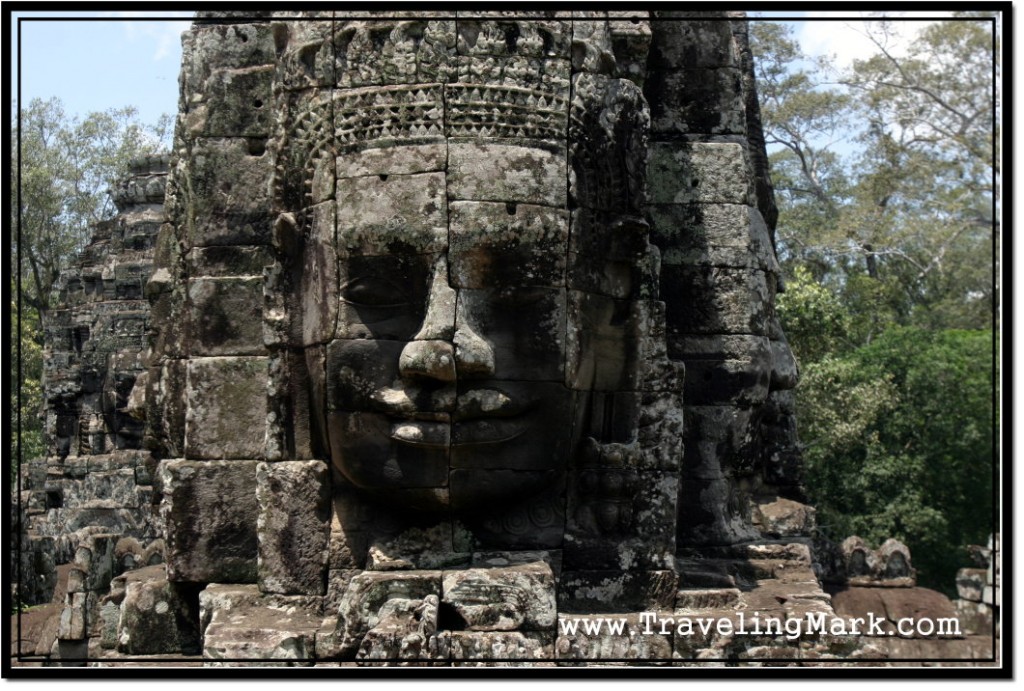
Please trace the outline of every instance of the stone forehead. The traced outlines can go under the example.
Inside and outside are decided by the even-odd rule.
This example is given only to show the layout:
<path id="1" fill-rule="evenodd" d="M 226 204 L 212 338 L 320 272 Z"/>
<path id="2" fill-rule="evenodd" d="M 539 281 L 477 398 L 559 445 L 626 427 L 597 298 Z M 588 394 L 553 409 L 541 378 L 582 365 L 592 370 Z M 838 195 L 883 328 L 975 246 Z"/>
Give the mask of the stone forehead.
<path id="1" fill-rule="evenodd" d="M 564 151 L 501 143 L 452 142 L 448 149 L 448 171 L 406 172 L 424 167 L 423 147 L 376 149 L 339 157 L 337 166 L 379 173 L 336 179 L 335 219 L 318 214 L 318 223 L 336 223 L 336 242 L 341 255 L 387 253 L 395 243 L 406 245 L 421 254 L 444 250 L 456 234 L 466 240 L 496 233 L 534 241 L 567 240 L 567 175 Z M 365 166 L 357 161 L 366 157 Z"/>

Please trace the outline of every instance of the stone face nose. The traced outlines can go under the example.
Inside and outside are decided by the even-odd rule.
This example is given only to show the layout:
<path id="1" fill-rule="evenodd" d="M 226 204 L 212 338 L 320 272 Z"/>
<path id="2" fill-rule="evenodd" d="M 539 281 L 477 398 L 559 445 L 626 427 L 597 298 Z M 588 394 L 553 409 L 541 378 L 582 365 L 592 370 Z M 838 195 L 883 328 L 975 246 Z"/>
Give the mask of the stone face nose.
<path id="1" fill-rule="evenodd" d="M 457 295 L 448 282 L 448 269 L 446 257 L 442 255 L 434 265 L 423 324 L 411 342 L 407 344 L 400 355 L 399 368 L 403 377 L 414 379 L 432 379 L 443 382 L 454 382 L 458 375 L 486 376 L 494 373 L 494 353 L 486 340 L 466 326 L 455 328 Z"/>
<path id="2" fill-rule="evenodd" d="M 493 349 L 487 341 L 467 325 L 461 323 L 454 335 L 454 345 L 458 372 L 460 376 L 484 377 L 493 375 L 495 371 L 495 362 Z"/>
<path id="3" fill-rule="evenodd" d="M 450 342 L 441 340 L 420 340 L 409 342 L 401 352 L 399 366 L 402 376 L 410 379 L 425 378 L 432 379 L 443 382 L 454 382 L 456 378 L 455 355 L 454 347 Z"/>
<path id="4" fill-rule="evenodd" d="M 403 377 L 412 379 L 425 378 L 445 382 L 454 382 L 456 377 L 455 350 L 452 342 L 455 326 L 456 293 L 448 284 L 447 259 L 442 255 L 434 265 L 422 327 L 400 353 L 399 368 Z"/>

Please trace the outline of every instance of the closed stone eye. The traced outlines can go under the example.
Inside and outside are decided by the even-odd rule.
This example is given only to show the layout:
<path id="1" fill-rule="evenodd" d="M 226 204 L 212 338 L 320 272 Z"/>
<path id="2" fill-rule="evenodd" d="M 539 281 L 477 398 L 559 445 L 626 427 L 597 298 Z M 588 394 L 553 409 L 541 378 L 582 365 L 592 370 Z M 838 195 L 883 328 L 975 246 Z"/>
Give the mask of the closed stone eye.
<path id="1" fill-rule="evenodd" d="M 408 306 L 410 302 L 408 292 L 400 286 L 385 278 L 356 278 L 342 286 L 342 297 L 345 302 L 357 307 L 396 308 Z"/>

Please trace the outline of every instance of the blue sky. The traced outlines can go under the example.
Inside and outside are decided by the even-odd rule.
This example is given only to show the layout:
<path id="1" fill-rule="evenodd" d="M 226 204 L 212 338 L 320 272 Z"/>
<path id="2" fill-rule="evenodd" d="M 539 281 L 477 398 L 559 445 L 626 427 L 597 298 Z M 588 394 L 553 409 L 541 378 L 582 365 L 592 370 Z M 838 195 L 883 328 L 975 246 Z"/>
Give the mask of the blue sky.
<path id="1" fill-rule="evenodd" d="M 16 33 L 10 47 L 16 50 L 18 27 L 21 32 L 20 62 L 15 51 L 12 63 L 20 72 L 21 98 L 27 103 L 34 98 L 60 97 L 67 113 L 82 116 L 90 112 L 132 105 L 137 107 L 143 122 L 155 123 L 161 114 L 176 112 L 178 96 L 177 78 L 181 59 L 180 33 L 189 27 L 191 13 L 35 12 L 15 14 L 11 29 Z M 115 15 L 143 15 L 162 19 L 155 21 L 138 16 L 119 16 Z M 73 17 L 78 19 L 54 21 L 54 17 Z"/>

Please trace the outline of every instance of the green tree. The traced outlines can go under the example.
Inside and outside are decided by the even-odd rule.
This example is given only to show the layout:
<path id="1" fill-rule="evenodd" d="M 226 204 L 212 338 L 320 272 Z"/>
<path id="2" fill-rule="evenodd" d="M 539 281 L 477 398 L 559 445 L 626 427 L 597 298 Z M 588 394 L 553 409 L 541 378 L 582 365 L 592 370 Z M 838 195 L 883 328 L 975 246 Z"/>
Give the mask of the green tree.
<path id="1" fill-rule="evenodd" d="M 785 25 L 756 22 L 752 31 L 767 142 L 772 149 L 770 161 L 780 209 L 778 234 L 784 269 L 791 273 L 798 264 L 836 293 L 859 320 L 852 334 L 866 343 L 893 322 L 940 328 L 983 328 L 991 326 L 994 304 L 992 263 L 993 245 L 994 101 L 992 22 L 972 16 L 933 24 L 912 42 L 906 56 L 890 50 L 893 26 L 880 22 L 872 32 L 879 53 L 842 73 L 826 60 L 811 61 L 802 54 Z M 839 155 L 837 145 L 845 142 L 847 153 Z"/>
<path id="2" fill-rule="evenodd" d="M 993 431 L 993 332 L 956 330 L 930 331 L 912 327 L 894 327 L 846 356 L 825 358 L 804 367 L 802 385 L 797 391 L 805 453 L 808 492 L 818 507 L 822 529 L 837 540 L 856 533 L 875 544 L 894 536 L 909 545 L 923 583 L 946 591 L 951 588 L 956 569 L 964 565 L 963 546 L 983 543 L 993 529 L 994 436 Z"/>
<path id="3" fill-rule="evenodd" d="M 802 363 L 816 362 L 830 355 L 849 349 L 852 326 L 851 316 L 837 295 L 817 281 L 806 266 L 797 264 L 793 271 L 793 277 L 786 284 L 785 292 L 779 294 L 776 299 L 776 308 L 780 321 L 798 361 Z"/>
<path id="4" fill-rule="evenodd" d="M 910 308 L 904 320 L 940 328 L 958 327 L 981 328 L 991 326 L 994 305 L 992 256 L 995 227 L 994 189 L 997 98 L 994 25 L 992 20 L 968 12 L 954 20 L 932 23 L 911 42 L 905 54 L 898 55 L 891 49 L 897 24 L 874 22 L 868 34 L 878 50 L 872 58 L 856 62 L 842 81 L 856 95 L 857 115 L 866 125 L 860 137 L 865 149 L 858 163 L 857 207 L 846 234 L 863 238 L 863 244 L 872 246 L 865 261 L 883 264 L 889 278 L 899 285 Z"/>
<path id="5" fill-rule="evenodd" d="M 752 49 L 756 57 L 755 69 L 766 143 L 770 150 L 770 163 L 773 183 L 780 208 L 786 210 L 779 227 L 781 257 L 792 264 L 806 267 L 816 280 L 825 280 L 833 269 L 837 254 L 845 244 L 833 231 L 849 192 L 847 165 L 833 149 L 848 137 L 847 126 L 851 103 L 847 95 L 823 82 L 830 69 L 827 60 L 813 60 L 802 53 L 787 25 L 770 22 L 754 22 L 751 28 Z"/>
<path id="6" fill-rule="evenodd" d="M 948 591 L 956 568 L 964 565 L 963 545 L 984 542 L 992 529 L 994 453 L 993 269 L 995 149 L 998 102 L 994 88 L 993 22 L 972 13 L 924 29 L 904 52 L 894 50 L 896 26 L 884 23 L 871 25 L 877 53 L 842 72 L 825 60 L 809 61 L 783 25 L 757 23 L 752 31 L 771 167 L 779 206 L 778 237 L 786 290 L 776 301 L 780 319 L 801 362 L 802 380 L 797 392 L 800 435 L 805 446 L 806 484 L 826 535 L 838 540 L 854 533 L 877 543 L 893 535 L 910 545 L 923 583 Z"/>
<path id="7" fill-rule="evenodd" d="M 126 174 L 131 159 L 160 150 L 171 120 L 165 115 L 154 127 L 140 123 L 136 109 L 129 107 L 88 114 L 84 119 L 66 116 L 61 101 L 33 99 L 13 122 L 12 197 L 16 203 L 12 205 L 13 250 L 14 272 L 21 280 L 21 297 L 25 304 L 38 310 L 43 320 L 51 304 L 53 288 L 59 276 L 88 241 L 92 224 L 112 216 L 115 210 L 106 193 Z"/>
<path id="8" fill-rule="evenodd" d="M 42 421 L 39 415 L 42 396 L 43 353 L 38 312 L 30 307 L 24 307 L 19 315 L 16 301 L 11 306 L 12 343 L 15 349 L 11 362 L 12 382 L 21 381 L 20 397 L 15 389 L 12 393 L 11 419 L 12 429 L 18 429 L 19 417 L 21 431 L 19 453 L 11 469 L 14 474 L 21 462 L 40 456 L 45 452 L 42 431 Z"/>

